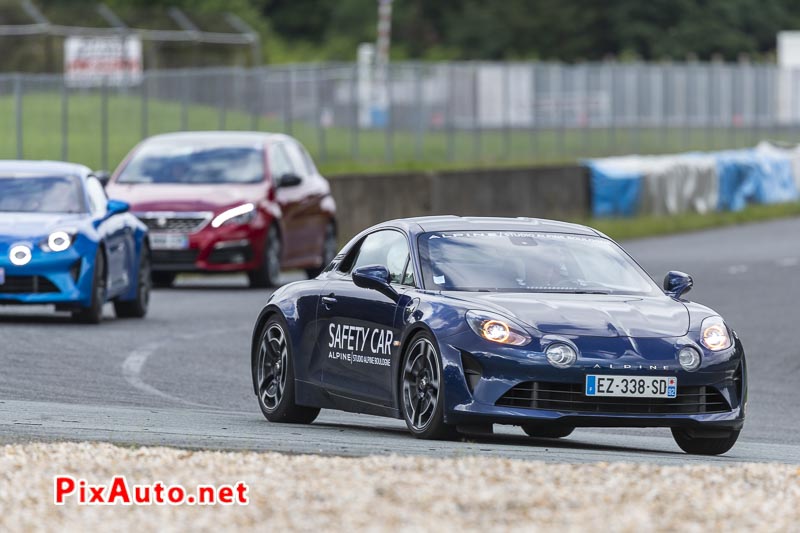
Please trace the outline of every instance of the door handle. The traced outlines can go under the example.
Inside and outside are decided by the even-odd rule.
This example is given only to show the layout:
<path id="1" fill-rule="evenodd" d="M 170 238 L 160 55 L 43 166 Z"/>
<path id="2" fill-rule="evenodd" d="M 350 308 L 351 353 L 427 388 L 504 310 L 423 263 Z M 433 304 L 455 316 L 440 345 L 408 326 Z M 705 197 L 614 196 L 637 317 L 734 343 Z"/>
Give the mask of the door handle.
<path id="1" fill-rule="evenodd" d="M 333 294 L 327 296 L 323 296 L 321 299 L 323 305 L 326 309 L 330 309 L 337 301 L 337 300 Z"/>

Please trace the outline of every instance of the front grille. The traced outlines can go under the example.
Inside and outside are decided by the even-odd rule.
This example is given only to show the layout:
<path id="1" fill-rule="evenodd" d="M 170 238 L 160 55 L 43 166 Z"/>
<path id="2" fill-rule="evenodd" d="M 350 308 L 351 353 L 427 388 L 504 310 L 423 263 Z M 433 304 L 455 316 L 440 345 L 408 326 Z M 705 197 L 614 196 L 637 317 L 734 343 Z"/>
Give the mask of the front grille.
<path id="1" fill-rule="evenodd" d="M 151 259 L 153 264 L 158 265 L 175 265 L 194 264 L 197 259 L 199 251 L 195 250 L 153 250 L 151 253 Z"/>
<path id="2" fill-rule="evenodd" d="M 248 262 L 252 260 L 253 256 L 252 250 L 250 246 L 237 246 L 237 247 L 214 249 L 208 258 L 208 262 L 215 264 L 227 264 Z"/>
<path id="3" fill-rule="evenodd" d="M 168 214 L 160 215 L 157 213 L 141 213 L 136 216 L 151 230 L 155 231 L 173 233 L 182 233 L 187 234 L 195 232 L 202 228 L 206 224 L 210 218 L 210 214 L 199 213 L 195 214 Z"/>
<path id="4" fill-rule="evenodd" d="M 726 412 L 730 411 L 730 405 L 716 388 L 705 386 L 692 386 L 678 387 L 677 397 L 673 399 L 655 398 L 586 397 L 583 384 L 573 384 L 549 382 L 524 382 L 507 391 L 495 404 L 501 406 L 586 413 L 636 414 L 693 414 Z"/>
<path id="5" fill-rule="evenodd" d="M 7 276 L 4 283 L 0 285 L 0 293 L 11 294 L 27 294 L 56 293 L 60 291 L 47 277 L 36 276 Z"/>

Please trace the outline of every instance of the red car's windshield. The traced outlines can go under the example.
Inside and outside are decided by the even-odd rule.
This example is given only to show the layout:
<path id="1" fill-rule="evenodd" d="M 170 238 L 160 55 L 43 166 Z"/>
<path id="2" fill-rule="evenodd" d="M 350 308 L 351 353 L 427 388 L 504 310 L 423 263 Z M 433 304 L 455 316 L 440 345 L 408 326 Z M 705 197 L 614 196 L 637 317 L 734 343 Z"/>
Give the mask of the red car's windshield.
<path id="1" fill-rule="evenodd" d="M 256 183 L 264 180 L 264 160 L 263 149 L 259 147 L 234 145 L 214 146 L 196 146 L 181 144 L 150 144 L 142 147 L 131 159 L 117 179 L 117 183 L 136 184 L 221 184 Z"/>

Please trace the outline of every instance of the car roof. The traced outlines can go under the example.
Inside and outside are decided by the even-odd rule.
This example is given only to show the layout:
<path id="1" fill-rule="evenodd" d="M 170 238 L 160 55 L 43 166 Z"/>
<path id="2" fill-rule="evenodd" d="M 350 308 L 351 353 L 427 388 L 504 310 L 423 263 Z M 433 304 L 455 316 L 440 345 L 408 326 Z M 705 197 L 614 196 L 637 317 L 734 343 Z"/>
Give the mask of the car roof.
<path id="1" fill-rule="evenodd" d="M 66 162 L 41 160 L 37 161 L 29 160 L 0 160 L 0 174 L 30 174 L 75 175 L 84 176 L 92 172 L 88 167 L 79 164 Z"/>
<path id="2" fill-rule="evenodd" d="M 177 143 L 184 143 L 188 142 L 205 145 L 212 145 L 217 144 L 222 145 L 276 142 L 283 140 L 290 139 L 290 137 L 283 134 L 266 132 L 242 131 L 192 131 L 190 132 L 178 132 L 159 134 L 148 138 L 143 142 L 147 144 L 154 143 L 162 143 L 166 144 Z"/>
<path id="3" fill-rule="evenodd" d="M 513 218 L 509 217 L 466 217 L 451 215 L 442 215 L 440 216 L 429 216 L 398 219 L 382 223 L 378 226 L 400 227 L 412 233 L 451 231 L 516 231 L 554 233 L 564 233 L 597 236 L 604 236 L 599 232 L 584 225 L 545 219 L 522 217 Z"/>

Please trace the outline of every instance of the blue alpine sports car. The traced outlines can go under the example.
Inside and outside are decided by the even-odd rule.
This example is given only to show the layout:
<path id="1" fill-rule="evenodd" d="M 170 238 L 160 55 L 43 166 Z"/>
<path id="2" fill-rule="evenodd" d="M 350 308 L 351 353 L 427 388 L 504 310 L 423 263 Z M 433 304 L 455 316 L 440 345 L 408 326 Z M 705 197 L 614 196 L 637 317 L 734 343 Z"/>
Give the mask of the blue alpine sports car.
<path id="1" fill-rule="evenodd" d="M 80 165 L 60 162 L 0 161 L 0 304 L 55 304 L 57 310 L 72 312 L 75 321 L 98 324 L 101 320 L 103 303 L 113 301 L 117 317 L 144 317 L 147 311 L 150 285 L 150 260 L 146 226 L 129 212 L 127 203 L 107 199 L 102 182 L 87 168 Z"/>
<path id="2" fill-rule="evenodd" d="M 271 295 L 256 322 L 252 340 L 251 363 L 253 385 L 262 413 L 272 422 L 311 423 L 323 408 L 402 418 L 413 435 L 422 438 L 449 438 L 460 432 L 491 433 L 493 424 L 519 425 L 532 438 L 567 437 L 575 427 L 668 427 L 682 450 L 696 454 L 722 454 L 734 446 L 743 425 L 747 398 L 747 375 L 744 350 L 736 334 L 715 311 L 682 297 L 692 286 L 692 278 L 682 272 L 667 273 L 662 290 L 617 243 L 590 227 L 547 220 L 440 216 L 390 221 L 370 228 L 352 239 L 318 278 L 282 286 Z"/>

